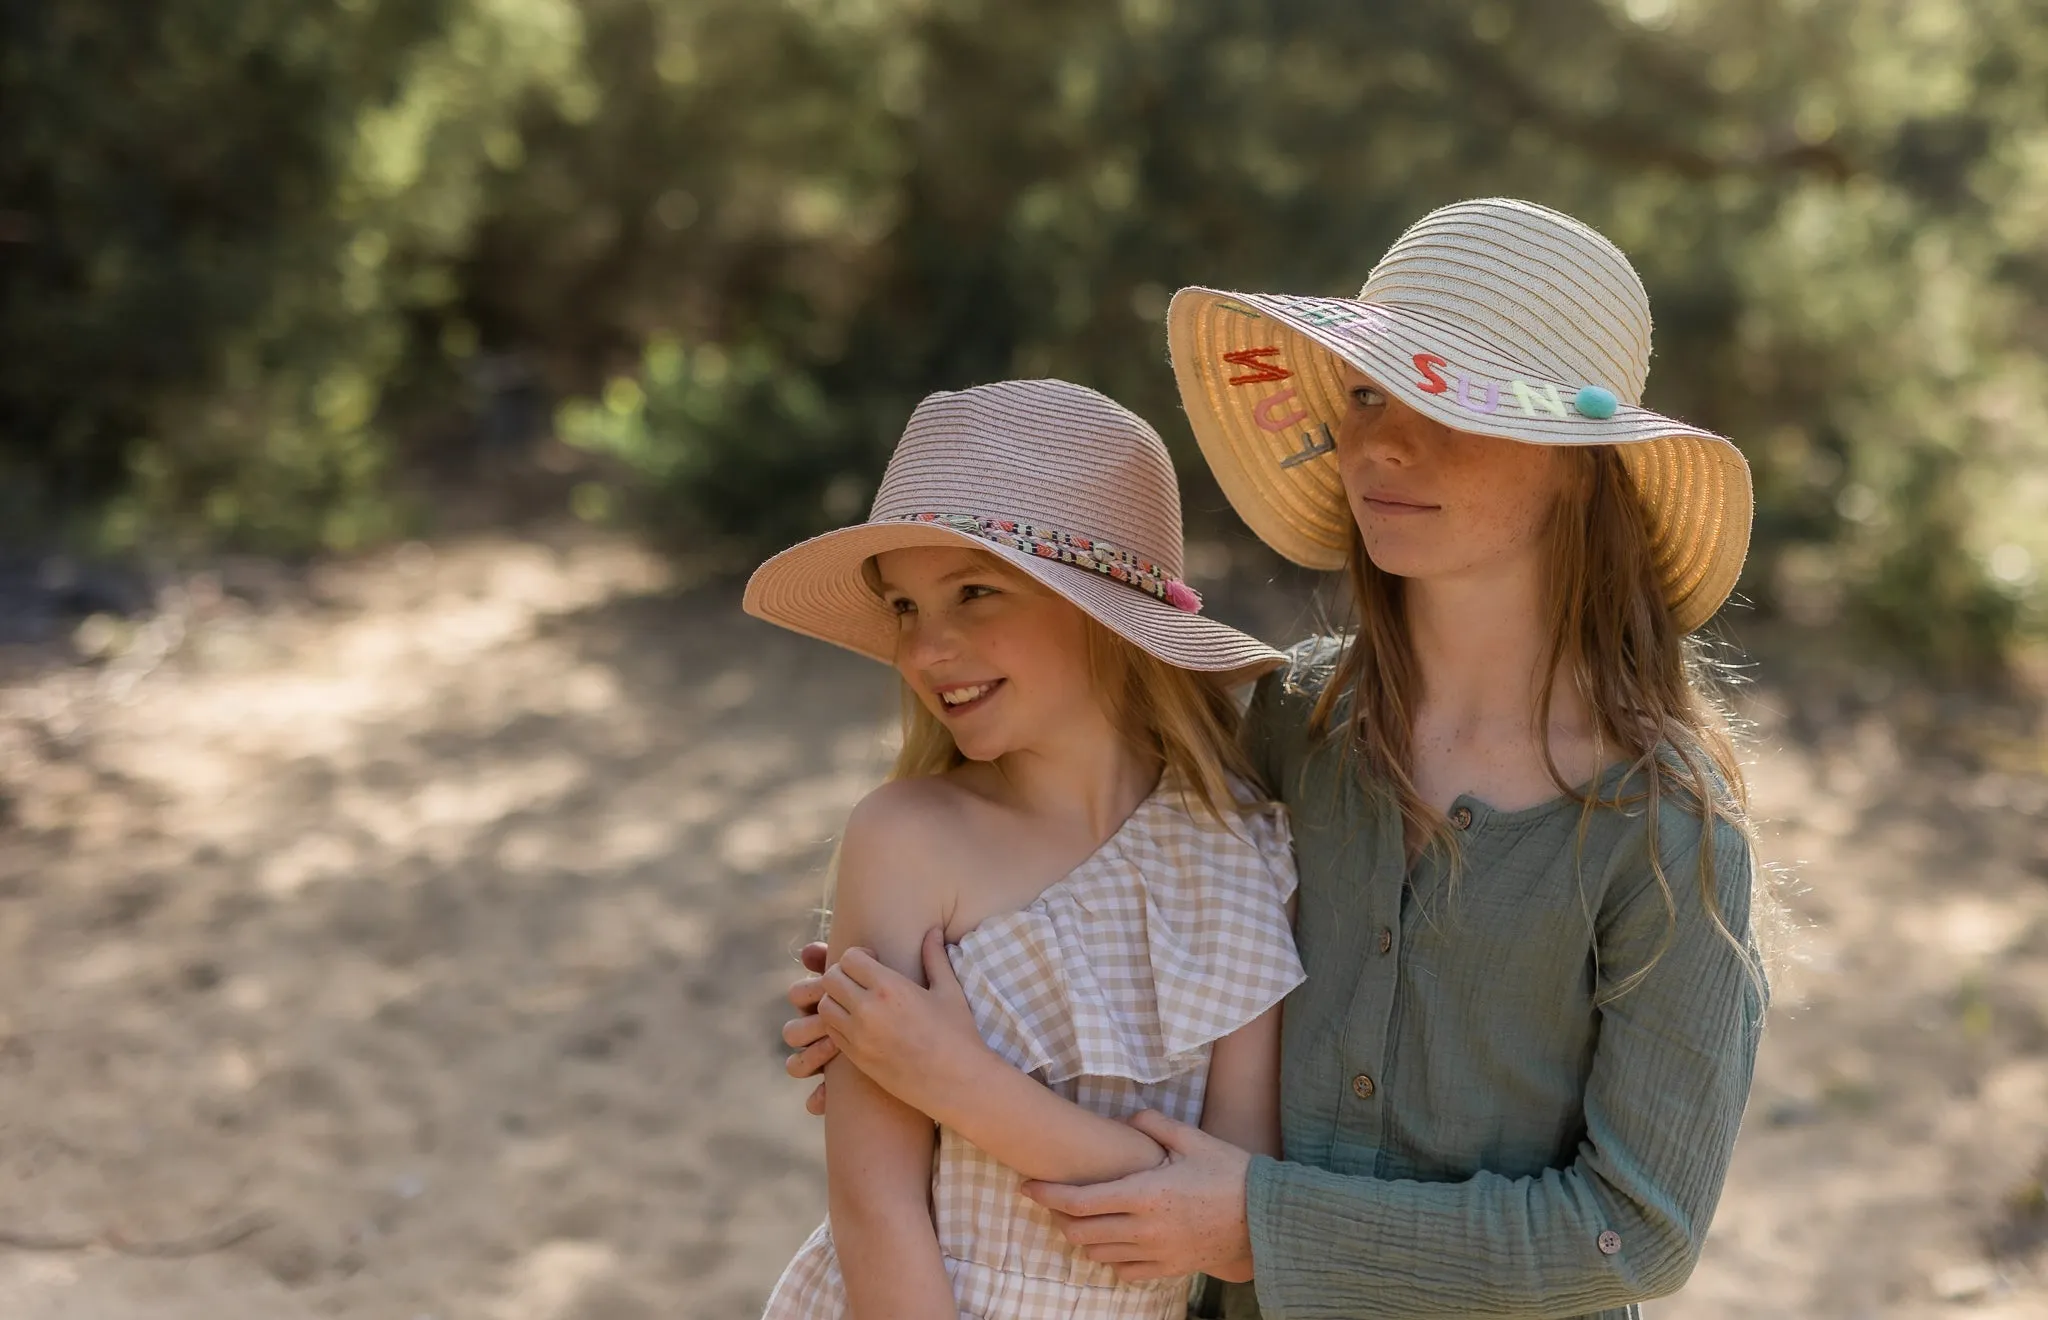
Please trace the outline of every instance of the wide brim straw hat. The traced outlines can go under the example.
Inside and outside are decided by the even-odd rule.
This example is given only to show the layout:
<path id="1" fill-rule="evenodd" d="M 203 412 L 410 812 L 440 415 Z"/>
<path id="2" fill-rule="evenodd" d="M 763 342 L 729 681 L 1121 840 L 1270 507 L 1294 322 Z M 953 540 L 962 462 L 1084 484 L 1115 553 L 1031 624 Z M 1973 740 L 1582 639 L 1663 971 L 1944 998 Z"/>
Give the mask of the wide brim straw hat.
<path id="1" fill-rule="evenodd" d="M 1355 299 L 1182 289 L 1169 305 L 1169 347 L 1180 393 L 1199 445 L 1226 496 L 1253 531 L 1282 556 L 1311 568 L 1342 567 L 1355 530 L 1332 450 L 1348 398 L 1341 366 L 1348 363 L 1384 393 L 1454 430 L 1544 445 L 1614 444 L 1642 500 L 1665 597 L 1682 632 L 1704 625 L 1726 599 L 1739 577 L 1749 541 L 1753 502 L 1749 465 L 1730 440 L 1641 406 L 1651 351 L 1651 317 L 1643 284 L 1620 249 L 1590 227 L 1554 210 L 1515 199 L 1483 199 L 1441 207 L 1408 229 L 1377 264 Z"/>
<path id="2" fill-rule="evenodd" d="M 1283 655 L 1248 635 L 1200 614 L 1201 599 L 1183 580 L 1184 549 L 1178 488 L 1165 444 L 1145 421 L 1096 391 L 1057 380 L 1006 381 L 927 396 L 915 409 L 889 462 L 866 522 L 811 538 L 766 560 L 749 579 L 742 604 L 755 617 L 890 663 L 900 626 L 894 613 L 870 585 L 868 562 L 885 551 L 922 546 L 961 546 L 984 551 L 1037 580 L 1134 645 L 1169 665 L 1206 674 L 1227 685 L 1247 681 L 1285 662 Z"/>

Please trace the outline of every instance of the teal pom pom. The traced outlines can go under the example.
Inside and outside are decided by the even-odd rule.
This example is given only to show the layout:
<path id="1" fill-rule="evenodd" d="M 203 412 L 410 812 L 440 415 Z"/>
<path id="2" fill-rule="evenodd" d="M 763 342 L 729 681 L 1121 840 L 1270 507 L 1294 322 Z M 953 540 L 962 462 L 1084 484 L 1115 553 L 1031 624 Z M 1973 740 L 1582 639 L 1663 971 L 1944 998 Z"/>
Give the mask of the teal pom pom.
<path id="1" fill-rule="evenodd" d="M 1597 420 L 1613 417 L 1618 405 L 1615 394 L 1600 386 L 1588 385 L 1579 389 L 1574 400 L 1574 407 L 1581 415 Z"/>

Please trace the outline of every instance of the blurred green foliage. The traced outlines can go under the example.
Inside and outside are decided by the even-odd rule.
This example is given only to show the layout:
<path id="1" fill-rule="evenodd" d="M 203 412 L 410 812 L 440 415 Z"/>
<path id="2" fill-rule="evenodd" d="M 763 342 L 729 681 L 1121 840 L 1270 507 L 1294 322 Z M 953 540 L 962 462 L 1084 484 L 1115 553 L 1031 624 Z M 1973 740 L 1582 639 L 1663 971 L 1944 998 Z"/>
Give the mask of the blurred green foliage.
<path id="1" fill-rule="evenodd" d="M 135 5 L 92 0 L 0 6 L 0 238 L 0 480 L 12 527 L 82 508 L 96 512 L 100 538 L 115 550 L 170 531 L 273 549 L 357 546 L 390 530 L 395 517 L 385 480 L 391 441 L 381 424 L 386 396 L 422 366 L 421 326 L 460 298 L 457 268 L 474 240 L 484 176 L 538 87 L 552 91 L 551 112 L 569 120 L 595 103 L 580 53 L 580 15 L 571 0 L 340 0 L 279 6 L 220 0 L 169 0 Z"/>
<path id="2" fill-rule="evenodd" d="M 540 380 L 569 442 L 610 456 L 675 535 L 771 543 L 859 514 L 904 416 L 925 391 L 1008 376 L 1057 375 L 1101 387 L 1159 422 L 1185 461 L 1198 506 L 1220 509 L 1177 419 L 1160 322 L 1179 284 L 1349 293 L 1401 227 L 1433 205 L 1478 194 L 1524 195 L 1582 216 L 1622 244 L 1645 276 L 1659 320 L 1651 403 L 1739 439 L 1758 474 L 1758 539 L 1743 594 L 1805 623 L 1847 623 L 1937 669 L 1982 672 L 2019 636 L 2048 628 L 2048 9 L 2031 0 L 1313 0 L 1268 6 L 1141 0 L 315 0 L 285 7 L 212 0 L 74 0 L 0 9 L 0 264 L 0 457 L 9 500 L 70 501 L 118 541 L 176 525 L 261 545 L 358 544 L 391 524 L 389 468 L 448 431 L 416 421 L 462 403 L 483 413 L 502 379 Z M 617 502 L 585 487 L 577 506 L 595 517 Z"/>

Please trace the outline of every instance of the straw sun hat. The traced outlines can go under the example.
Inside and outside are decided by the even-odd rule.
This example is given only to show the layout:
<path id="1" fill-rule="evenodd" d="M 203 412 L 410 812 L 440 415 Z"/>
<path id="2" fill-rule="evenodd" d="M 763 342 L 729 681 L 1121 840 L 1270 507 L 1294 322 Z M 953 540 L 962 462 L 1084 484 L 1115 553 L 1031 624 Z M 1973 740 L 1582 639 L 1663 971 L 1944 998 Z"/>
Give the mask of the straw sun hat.
<path id="1" fill-rule="evenodd" d="M 1657 566 L 1678 625 L 1688 632 L 1710 619 L 1733 588 L 1746 553 L 1753 505 L 1748 465 L 1729 440 L 1640 407 L 1652 347 L 1647 293 L 1624 255 L 1604 237 L 1572 217 L 1521 200 L 1485 199 L 1445 206 L 1411 226 L 1376 265 L 1356 299 L 1236 293 L 1202 288 L 1181 289 L 1170 304 L 1169 345 L 1177 381 L 1194 433 L 1225 494 L 1250 527 L 1277 552 L 1304 566 L 1330 570 L 1344 564 L 1354 523 L 1331 451 L 1347 402 L 1340 366 L 1348 362 L 1388 395 L 1453 429 L 1533 444 L 1615 444 L 1646 508 Z"/>
<path id="2" fill-rule="evenodd" d="M 1177 483 L 1164 443 L 1145 421 L 1093 390 L 1054 380 L 1003 382 L 930 395 L 917 405 L 891 458 L 866 522 L 809 539 L 769 559 L 750 577 L 742 605 L 753 616 L 891 663 L 899 627 L 895 615 L 868 584 L 865 564 L 882 551 L 921 546 L 963 546 L 987 552 L 1038 580 L 1120 636 L 1172 666 L 1217 674 L 1227 684 L 1248 680 L 1284 662 L 1281 654 L 1243 633 L 1200 615 L 1201 598 L 1183 582 L 1182 520 Z"/>

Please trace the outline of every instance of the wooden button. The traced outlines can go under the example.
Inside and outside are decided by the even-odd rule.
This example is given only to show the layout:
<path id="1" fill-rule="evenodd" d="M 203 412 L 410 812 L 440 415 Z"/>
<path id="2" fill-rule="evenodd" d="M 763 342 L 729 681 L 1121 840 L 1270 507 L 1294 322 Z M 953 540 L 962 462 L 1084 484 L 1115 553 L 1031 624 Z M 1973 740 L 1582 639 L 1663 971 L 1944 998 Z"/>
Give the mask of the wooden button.
<path id="1" fill-rule="evenodd" d="M 1617 1254 L 1621 1248 L 1621 1240 L 1618 1234 L 1612 1230 L 1602 1231 L 1596 1240 L 1599 1251 L 1608 1255 Z"/>
<path id="2" fill-rule="evenodd" d="M 1375 1093 L 1376 1088 L 1373 1080 L 1367 1075 L 1362 1073 L 1355 1076 L 1352 1080 L 1352 1089 L 1357 1096 L 1362 1099 L 1370 1099 Z"/>
<path id="3" fill-rule="evenodd" d="M 1473 814 L 1469 807 L 1461 805 L 1451 811 L 1449 818 L 1452 824 L 1461 831 L 1467 829 L 1471 826 L 1473 819 Z"/>
<path id="4" fill-rule="evenodd" d="M 1390 953 L 1394 942 L 1393 934 L 1390 928 L 1383 928 L 1379 936 L 1379 950 L 1382 955 Z"/>

